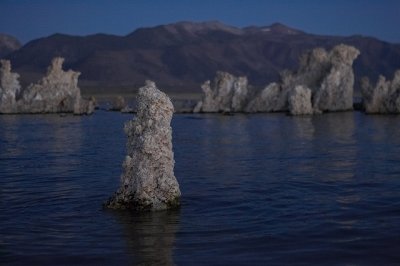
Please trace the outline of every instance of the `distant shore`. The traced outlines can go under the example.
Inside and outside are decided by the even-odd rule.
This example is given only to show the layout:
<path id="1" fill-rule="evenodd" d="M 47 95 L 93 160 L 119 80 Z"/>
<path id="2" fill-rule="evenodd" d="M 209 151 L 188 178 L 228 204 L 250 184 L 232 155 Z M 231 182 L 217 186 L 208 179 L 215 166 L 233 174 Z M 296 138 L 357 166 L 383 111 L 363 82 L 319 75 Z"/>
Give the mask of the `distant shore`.
<path id="1" fill-rule="evenodd" d="M 121 87 L 112 90 L 101 88 L 81 88 L 81 93 L 83 97 L 88 99 L 93 97 L 96 101 L 99 109 L 110 110 L 112 109 L 114 104 L 118 97 L 122 97 L 128 106 L 134 109 L 136 105 L 136 101 L 137 89 L 128 89 Z M 188 92 L 170 92 L 166 91 L 165 93 L 170 97 L 173 103 L 175 108 L 175 112 L 191 112 L 196 104 L 202 97 L 202 93 Z"/>

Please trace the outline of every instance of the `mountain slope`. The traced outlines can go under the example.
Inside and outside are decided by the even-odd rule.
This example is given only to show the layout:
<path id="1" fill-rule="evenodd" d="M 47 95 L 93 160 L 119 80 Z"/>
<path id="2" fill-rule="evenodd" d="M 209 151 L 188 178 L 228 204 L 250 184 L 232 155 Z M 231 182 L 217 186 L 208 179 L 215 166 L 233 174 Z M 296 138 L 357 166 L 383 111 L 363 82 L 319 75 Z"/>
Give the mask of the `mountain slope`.
<path id="1" fill-rule="evenodd" d="M 1 34 L 0 32 L 0 58 L 2 58 L 6 56 L 12 52 L 19 49 L 21 47 L 21 43 L 14 37 L 6 34 Z"/>
<path id="2" fill-rule="evenodd" d="M 340 43 L 353 45 L 361 51 L 361 55 L 354 63 L 357 82 L 364 74 L 375 80 L 380 73 L 391 77 L 396 69 L 400 68 L 400 45 L 387 43 L 374 38 L 359 36 L 342 37 L 313 35 L 278 23 L 264 27 L 254 27 L 238 28 L 213 21 L 204 23 L 182 22 L 149 28 L 141 28 L 125 36 L 117 36 L 100 34 L 81 37 L 58 34 L 32 41 L 8 56 L 15 70 L 20 73 L 23 84 L 34 81 L 44 73 L 53 56 L 65 56 L 65 67 L 83 72 L 80 78 L 80 86 L 107 87 L 125 87 L 136 88 L 142 85 L 145 79 L 151 79 L 157 82 L 160 88 L 177 91 L 199 91 L 201 82 L 213 78 L 216 71 L 221 70 L 237 75 L 247 75 L 251 84 L 261 87 L 267 83 L 278 79 L 282 70 L 296 68 L 299 56 L 304 52 L 316 47 L 324 47 L 328 49 Z"/>

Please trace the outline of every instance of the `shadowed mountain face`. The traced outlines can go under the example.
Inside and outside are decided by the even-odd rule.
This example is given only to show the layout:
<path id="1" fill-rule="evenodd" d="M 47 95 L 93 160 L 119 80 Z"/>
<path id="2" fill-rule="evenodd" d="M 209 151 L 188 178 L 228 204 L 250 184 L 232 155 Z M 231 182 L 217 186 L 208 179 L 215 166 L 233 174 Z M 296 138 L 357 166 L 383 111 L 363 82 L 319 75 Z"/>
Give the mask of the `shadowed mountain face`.
<path id="1" fill-rule="evenodd" d="M 0 58 L 2 58 L 6 56 L 12 52 L 20 48 L 21 46 L 20 42 L 15 38 L 9 35 L 0 33 Z"/>
<path id="2" fill-rule="evenodd" d="M 82 72 L 80 79 L 80 87 L 116 87 L 139 88 L 147 78 L 156 81 L 160 88 L 171 91 L 200 91 L 200 85 L 203 81 L 213 78 L 217 70 L 226 71 L 236 75 L 247 75 L 250 84 L 261 87 L 272 81 L 278 80 L 280 72 L 285 69 L 296 69 L 301 54 L 315 47 L 322 47 L 329 49 L 338 44 L 342 43 L 354 46 L 362 52 L 354 64 L 357 87 L 362 76 L 368 76 L 375 81 L 380 73 L 391 78 L 395 70 L 400 68 L 400 44 L 392 44 L 368 37 L 358 36 L 343 37 L 312 35 L 277 23 L 270 26 L 238 28 L 212 21 L 201 23 L 183 22 L 149 28 L 141 28 L 126 36 L 117 36 L 101 34 L 81 37 L 57 34 L 32 41 L 6 57 L 11 60 L 14 71 L 21 73 L 22 85 L 36 80 L 42 76 L 53 57 L 60 56 L 65 58 L 65 69 L 69 68 Z"/>

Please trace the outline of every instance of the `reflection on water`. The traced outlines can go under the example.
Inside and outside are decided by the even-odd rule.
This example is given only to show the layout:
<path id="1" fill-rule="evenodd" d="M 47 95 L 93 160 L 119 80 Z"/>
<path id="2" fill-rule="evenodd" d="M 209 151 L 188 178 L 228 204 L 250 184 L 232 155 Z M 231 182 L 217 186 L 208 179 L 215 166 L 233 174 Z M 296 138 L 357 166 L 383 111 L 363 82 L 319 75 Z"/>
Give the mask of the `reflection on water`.
<path id="1" fill-rule="evenodd" d="M 60 197 L 72 190 L 77 188 L 75 184 L 71 185 L 69 181 L 62 178 L 76 172 L 77 169 L 82 162 L 79 156 L 82 152 L 82 128 L 81 117 L 69 116 L 60 118 L 58 115 L 40 115 L 36 116 L 30 115 L 7 115 L 0 116 L 2 127 L 0 131 L 0 136 L 4 149 L 0 149 L 0 159 L 9 160 L 3 166 L 3 170 L 9 170 L 15 177 L 16 181 L 20 178 L 23 179 L 28 168 L 38 181 L 38 183 L 47 176 L 58 176 L 57 182 L 49 184 L 47 188 L 51 191 L 56 191 Z M 8 182 L 3 189 L 10 191 L 18 190 L 18 182 Z M 32 187 L 23 192 L 29 194 L 35 185 Z M 11 197 L 21 197 L 22 195 L 15 194 Z M 43 170 L 46 174 L 41 174 Z M 39 192 L 37 196 L 40 197 Z"/>
<path id="2" fill-rule="evenodd" d="M 320 156 L 318 165 L 316 171 L 321 179 L 328 181 L 334 181 L 347 180 L 352 178 L 356 175 L 357 152 L 358 154 L 357 143 L 357 137 L 355 123 L 355 114 L 352 112 L 346 112 L 344 113 L 338 113 L 326 114 L 322 116 L 317 116 L 313 121 L 316 132 L 315 141 L 313 141 L 313 149 L 312 153 Z"/>
<path id="3" fill-rule="evenodd" d="M 356 115 L 351 112 L 319 115 L 321 116 L 288 117 L 281 114 L 270 114 L 266 116 L 257 115 L 251 116 L 242 115 L 228 116 L 216 116 L 210 115 L 205 117 L 201 124 L 201 134 L 197 140 L 199 143 L 197 148 L 207 155 L 206 167 L 210 163 L 210 170 L 218 166 L 224 166 L 224 173 L 217 171 L 222 167 L 217 167 L 214 172 L 215 175 L 235 175 L 243 165 L 248 165 L 250 161 L 262 167 L 267 165 L 272 159 L 275 163 L 275 167 L 266 169 L 261 175 L 267 175 L 277 167 L 279 172 L 286 171 L 285 175 L 302 176 L 306 173 L 313 173 L 313 177 L 328 181 L 351 179 L 355 176 L 358 152 L 358 130 L 355 125 Z"/>
<path id="4" fill-rule="evenodd" d="M 1 144 L 0 153 L 9 154 L 15 156 L 17 156 L 21 154 L 21 152 L 17 134 L 18 130 L 20 121 L 16 115 L 0 115 L 0 123 L 1 127 L 0 134 L 0 142 Z M 12 143 L 15 145 L 5 145 L 8 143 Z"/>
<path id="5" fill-rule="evenodd" d="M 314 138 L 315 128 L 313 124 L 313 118 L 310 116 L 296 116 L 292 117 L 294 125 L 294 133 L 297 137 L 298 135 L 299 140 L 309 141 L 313 139 Z"/>
<path id="6" fill-rule="evenodd" d="M 345 112 L 341 113 L 331 113 L 320 116 L 316 116 L 314 120 L 315 125 L 318 129 L 320 134 L 325 134 L 327 138 L 331 138 L 331 140 L 339 144 L 343 143 L 347 144 L 348 143 L 353 143 L 356 141 L 355 136 L 355 125 L 356 113 L 352 112 Z"/>
<path id="7" fill-rule="evenodd" d="M 237 115 L 231 116 L 209 115 L 175 115 L 172 122 L 175 160 L 175 174 L 180 184 L 183 197 L 180 212 L 137 214 L 101 211 L 101 205 L 118 187 L 126 140 L 122 127 L 131 116 L 107 112 L 98 112 L 90 117 L 26 116 L 0 116 L 0 264 L 13 265 L 73 265 L 77 264 L 106 265 L 172 265 L 231 265 L 283 265 L 298 263 L 304 265 L 395 265 L 399 262 L 400 208 L 400 116 L 367 116 L 361 113 L 335 113 L 309 117 L 294 117 L 278 114 Z"/>
<path id="8" fill-rule="evenodd" d="M 235 165 L 240 165 L 251 157 L 251 152 L 253 148 L 251 144 L 251 136 L 249 130 L 249 120 L 248 116 L 242 115 L 229 116 L 211 115 L 206 117 L 205 121 L 200 125 L 202 135 L 197 139 L 198 143 L 196 145 L 200 152 L 206 156 L 205 164 L 198 167 L 212 170 L 215 176 L 230 176 L 236 169 Z M 219 169 L 225 169 L 224 172 L 220 172 Z"/>
<path id="9" fill-rule="evenodd" d="M 76 159 L 76 155 L 79 154 L 82 146 L 82 128 L 81 117 L 77 117 L 69 116 L 61 118 L 56 115 L 44 115 L 40 116 L 20 115 L 4 115 L 0 117 L 1 128 L 0 133 L 0 138 L 3 145 L 4 149 L 0 149 L 0 157 L 8 158 L 21 156 L 25 158 L 36 157 L 38 161 L 47 159 L 49 165 L 57 164 L 59 159 L 65 159 L 65 154 L 72 160 Z M 66 171 L 70 170 L 71 165 L 67 164 L 59 165 L 67 168 L 61 169 Z"/>
<path id="10" fill-rule="evenodd" d="M 178 209 L 173 211 L 152 212 L 140 214 L 127 212 L 111 211 L 115 216 L 118 222 L 121 224 L 125 240 L 127 244 L 127 252 L 130 254 L 134 261 L 135 265 L 174 265 L 173 256 L 173 251 L 175 243 L 175 235 L 179 228 L 180 213 Z"/>

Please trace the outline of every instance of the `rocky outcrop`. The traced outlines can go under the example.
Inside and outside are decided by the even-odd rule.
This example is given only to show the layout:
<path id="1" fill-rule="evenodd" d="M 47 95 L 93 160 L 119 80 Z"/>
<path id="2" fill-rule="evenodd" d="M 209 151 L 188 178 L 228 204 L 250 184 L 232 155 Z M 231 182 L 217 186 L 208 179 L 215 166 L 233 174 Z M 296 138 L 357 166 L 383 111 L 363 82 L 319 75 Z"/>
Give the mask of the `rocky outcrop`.
<path id="1" fill-rule="evenodd" d="M 245 112 L 255 113 L 256 112 L 279 112 L 287 110 L 287 101 L 288 89 L 283 88 L 280 84 L 276 83 L 272 83 L 267 86 L 255 97 L 251 100 L 245 108 Z"/>
<path id="2" fill-rule="evenodd" d="M 334 47 L 328 55 L 328 63 L 323 62 L 329 66 L 328 70 L 324 76 L 321 76 L 322 82 L 317 90 L 314 89 L 313 104 L 314 109 L 320 111 L 340 111 L 351 110 L 353 106 L 354 76 L 352 65 L 354 60 L 357 58 L 360 53 L 356 48 L 342 44 Z"/>
<path id="3" fill-rule="evenodd" d="M 0 60 L 1 65 L 0 72 L 0 113 L 17 113 L 17 98 L 21 89 L 19 81 L 19 74 L 11 72 L 11 66 L 10 61 L 6 60 Z"/>
<path id="4" fill-rule="evenodd" d="M 400 70 L 397 70 L 392 81 L 387 81 L 384 76 L 380 76 L 374 88 L 369 82 L 368 78 L 363 78 L 362 83 L 362 89 L 363 105 L 366 113 L 370 113 L 371 114 L 375 113 L 377 114 L 400 113 Z"/>
<path id="5" fill-rule="evenodd" d="M 352 66 L 353 61 L 358 57 L 359 51 L 353 47 L 341 44 L 335 47 L 329 52 L 322 48 L 317 48 L 303 55 L 300 60 L 299 68 L 296 72 L 286 71 L 282 72 L 280 84 L 273 83 L 265 88 L 255 100 L 255 103 L 246 110 L 250 112 L 277 111 L 288 111 L 292 114 L 310 114 L 309 106 L 311 105 L 314 113 L 318 113 L 326 111 L 340 111 L 351 110 L 353 106 L 353 96 L 354 76 Z M 310 103 L 304 103 L 306 93 L 305 88 L 311 89 Z M 303 104 L 299 105 L 295 104 L 297 95 L 300 97 L 301 90 Z M 292 105 L 289 104 L 289 97 L 292 97 Z M 302 86 L 302 88 L 292 92 L 298 86 Z M 306 109 L 298 110 L 302 105 Z M 297 108 L 291 111 L 291 107 Z"/>
<path id="6" fill-rule="evenodd" d="M 93 104 L 81 98 L 80 90 L 77 84 L 80 73 L 71 70 L 65 71 L 61 68 L 64 60 L 61 56 L 53 59 L 46 76 L 36 84 L 31 84 L 23 91 L 22 96 L 23 105 L 21 107 L 21 111 L 25 113 L 47 113 L 72 112 L 75 114 L 89 114 L 93 112 L 94 108 Z"/>
<path id="7" fill-rule="evenodd" d="M 114 99 L 110 110 L 113 111 L 120 111 L 126 107 L 127 107 L 127 105 L 125 101 L 125 98 L 119 95 L 120 96 L 118 96 Z"/>
<path id="8" fill-rule="evenodd" d="M 203 101 L 199 103 L 195 111 L 210 112 L 219 112 L 223 111 L 236 112 L 271 112 L 288 111 L 293 114 L 310 114 L 309 106 L 311 106 L 314 113 L 319 113 L 327 111 L 340 111 L 351 110 L 353 106 L 353 94 L 354 76 L 352 68 L 352 64 L 359 54 L 359 51 L 353 47 L 341 44 L 335 47 L 329 52 L 322 48 L 317 48 L 308 53 L 304 54 L 301 58 L 299 68 L 295 73 L 287 70 L 281 73 L 281 81 L 278 83 L 271 83 L 264 89 L 254 96 L 254 92 L 249 91 L 246 78 L 238 78 L 246 81 L 241 83 L 236 78 L 229 74 L 219 72 L 212 87 L 208 81 L 203 85 L 204 97 Z M 240 100 L 240 104 L 234 105 L 233 99 L 236 97 Z M 238 84 L 238 90 L 234 90 L 234 84 Z M 307 87 L 311 92 L 311 96 L 308 97 Z M 289 104 L 289 97 L 291 97 L 292 104 Z M 309 103 L 303 102 L 309 99 Z M 305 108 L 303 111 L 298 108 Z M 302 88 L 294 89 L 298 86 Z M 292 107 L 296 109 L 291 110 Z"/>
<path id="9" fill-rule="evenodd" d="M 94 110 L 94 102 L 86 100 L 81 97 L 80 90 L 77 84 L 80 73 L 71 70 L 63 71 L 62 66 L 64 59 L 59 57 L 53 59 L 52 63 L 48 69 L 47 75 L 38 83 L 30 85 L 21 91 L 18 80 L 19 75 L 11 72 L 10 62 L 3 60 L 2 63 L 3 67 L 1 71 L 2 96 L 5 100 L 1 101 L 0 112 L 3 113 L 73 113 L 78 115 L 85 114 L 91 114 Z"/>
<path id="10" fill-rule="evenodd" d="M 297 85 L 292 91 L 291 89 L 288 100 L 289 104 L 289 110 L 291 115 L 310 115 L 314 113 L 314 111 L 311 102 L 311 97 L 312 93 L 310 89 L 305 87 L 301 85 Z"/>
<path id="11" fill-rule="evenodd" d="M 224 72 L 217 72 L 216 76 L 213 82 L 207 81 L 201 87 L 203 91 L 204 95 L 202 100 L 198 102 L 198 103 L 194 109 L 194 112 L 205 112 L 209 113 L 222 112 L 242 112 L 248 101 L 249 92 L 248 89 L 248 82 L 246 77 L 236 77 L 228 73 Z"/>
<path id="12" fill-rule="evenodd" d="M 180 192 L 179 185 L 174 175 L 174 158 L 172 148 L 172 130 L 170 125 L 174 109 L 172 104 L 168 96 L 157 89 L 154 82 L 147 81 L 145 86 L 139 89 L 137 98 L 138 106 L 136 119 L 125 123 L 125 132 L 128 136 L 127 151 L 127 155 L 123 164 L 123 173 L 121 177 L 121 188 L 113 195 L 104 206 L 113 209 L 152 210 L 151 211 L 163 210 L 175 207 L 179 205 Z"/>

